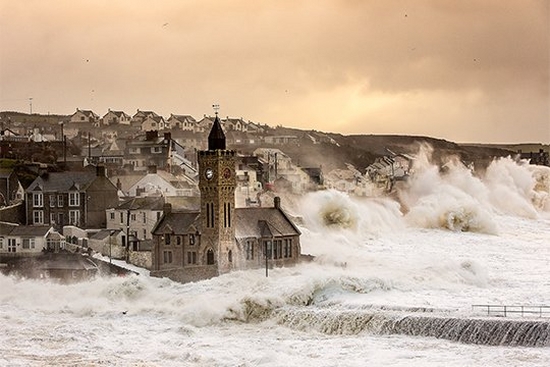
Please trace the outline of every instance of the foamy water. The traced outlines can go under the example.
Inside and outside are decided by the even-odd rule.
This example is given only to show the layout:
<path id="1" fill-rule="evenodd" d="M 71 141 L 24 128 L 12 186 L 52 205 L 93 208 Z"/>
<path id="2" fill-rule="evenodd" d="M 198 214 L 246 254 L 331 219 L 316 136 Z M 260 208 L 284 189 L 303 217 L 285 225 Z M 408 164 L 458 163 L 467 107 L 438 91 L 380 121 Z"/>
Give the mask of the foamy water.
<path id="1" fill-rule="evenodd" d="M 433 338 L 382 334 L 363 329 L 353 322 L 355 313 L 392 311 L 402 315 L 419 314 L 413 310 L 426 309 L 431 315 L 474 316 L 471 304 L 550 304 L 550 222 L 548 198 L 548 169 L 530 167 L 505 159 L 494 162 L 484 177 L 478 177 L 457 164 L 442 175 L 426 161 L 415 168 L 417 175 L 400 197 L 409 209 L 403 212 L 395 201 L 385 198 L 353 199 L 341 193 L 327 191 L 307 195 L 297 209 L 304 219 L 302 252 L 317 256 L 314 262 L 283 269 L 271 269 L 267 279 L 264 270 L 236 272 L 202 282 L 183 284 L 142 275 L 123 278 L 99 278 L 87 283 L 63 285 L 0 276 L 0 366 L 72 366 L 76 365 L 155 366 L 388 366 L 455 366 L 474 365 L 497 366 L 550 366 L 550 347 L 531 348 L 473 345 Z M 292 314 L 316 311 L 330 315 L 331 328 L 322 328 L 328 316 L 305 322 L 288 321 Z M 338 327 L 339 313 L 348 317 L 345 326 Z"/>

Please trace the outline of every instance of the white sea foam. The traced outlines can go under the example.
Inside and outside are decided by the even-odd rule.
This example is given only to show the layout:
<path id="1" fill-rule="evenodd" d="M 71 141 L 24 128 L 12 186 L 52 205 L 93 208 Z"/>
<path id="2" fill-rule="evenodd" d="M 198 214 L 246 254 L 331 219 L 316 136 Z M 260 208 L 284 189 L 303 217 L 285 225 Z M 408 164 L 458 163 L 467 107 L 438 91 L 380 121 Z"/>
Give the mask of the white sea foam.
<path id="1" fill-rule="evenodd" d="M 301 239 L 303 251 L 316 256 L 315 261 L 291 268 L 269 269 L 268 279 L 263 269 L 235 272 L 201 282 L 180 284 L 164 279 L 149 278 L 145 275 L 96 279 L 91 282 L 65 285 L 0 276 L 0 366 L 52 365 L 195 366 L 205 365 L 228 366 L 239 365 L 292 366 L 315 365 L 484 365 L 491 366 L 550 365 L 550 349 L 493 348 L 464 345 L 440 340 L 402 336 L 377 336 L 373 331 L 352 336 L 318 334 L 325 324 L 336 330 L 349 330 L 366 310 L 425 310 L 469 316 L 472 304 L 548 304 L 550 297 L 548 270 L 550 266 L 550 221 L 548 217 L 548 170 L 515 163 L 510 158 L 494 161 L 484 177 L 479 177 L 455 162 L 442 174 L 426 160 L 424 168 L 417 167 L 417 175 L 402 194 L 402 204 L 409 207 L 404 215 L 399 203 L 388 198 L 358 200 L 332 190 L 305 196 L 301 211 L 305 225 Z M 279 326 L 275 311 L 289 308 L 328 312 L 330 318 L 320 317 L 317 325 L 297 331 Z M 338 310 L 346 310 L 346 319 L 338 322 Z M 505 192 L 504 199 L 495 192 Z"/>

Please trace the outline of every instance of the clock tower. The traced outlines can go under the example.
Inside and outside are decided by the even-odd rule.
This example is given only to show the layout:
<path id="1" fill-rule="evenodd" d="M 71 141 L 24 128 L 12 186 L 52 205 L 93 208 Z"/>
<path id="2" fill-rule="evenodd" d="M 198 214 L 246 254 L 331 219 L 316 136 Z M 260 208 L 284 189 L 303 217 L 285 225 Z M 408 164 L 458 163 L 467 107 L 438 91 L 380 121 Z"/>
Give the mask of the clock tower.
<path id="1" fill-rule="evenodd" d="M 217 111 L 208 139 L 208 150 L 200 151 L 198 155 L 199 175 L 199 186 L 201 197 L 201 238 L 200 242 L 201 250 L 201 264 L 206 265 L 216 265 L 220 274 L 232 270 L 235 255 L 237 254 L 235 240 L 235 218 L 234 214 L 236 181 L 235 174 L 235 151 L 226 149 L 226 140 Z"/>

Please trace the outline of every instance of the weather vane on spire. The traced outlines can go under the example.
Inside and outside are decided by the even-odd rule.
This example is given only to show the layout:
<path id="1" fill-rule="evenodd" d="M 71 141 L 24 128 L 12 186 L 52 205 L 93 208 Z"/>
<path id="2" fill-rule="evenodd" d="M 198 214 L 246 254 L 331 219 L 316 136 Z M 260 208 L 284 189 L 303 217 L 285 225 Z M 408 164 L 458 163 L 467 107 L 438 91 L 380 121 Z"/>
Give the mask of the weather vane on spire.
<path id="1" fill-rule="evenodd" d="M 213 104 L 212 107 L 214 110 L 216 115 L 218 115 L 218 112 L 220 108 L 219 104 Z"/>

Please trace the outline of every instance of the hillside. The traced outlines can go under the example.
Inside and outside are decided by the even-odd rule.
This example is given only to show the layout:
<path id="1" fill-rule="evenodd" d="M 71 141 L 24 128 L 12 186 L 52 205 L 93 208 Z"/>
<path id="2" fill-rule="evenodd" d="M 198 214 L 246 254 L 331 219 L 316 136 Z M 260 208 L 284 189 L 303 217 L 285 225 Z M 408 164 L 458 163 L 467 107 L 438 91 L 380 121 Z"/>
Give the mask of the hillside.
<path id="1" fill-rule="evenodd" d="M 278 126 L 274 128 L 270 128 L 264 125 L 268 128 L 264 135 L 284 135 L 297 137 L 297 141 L 291 144 L 279 145 L 270 145 L 262 143 L 262 146 L 279 148 L 292 158 L 294 162 L 303 167 L 317 167 L 322 166 L 324 171 L 328 171 L 338 168 L 345 168 L 348 163 L 361 170 L 374 162 L 376 158 L 389 154 L 389 152 L 414 154 L 418 152 L 421 145 L 426 144 L 433 148 L 433 159 L 440 164 L 448 157 L 454 156 L 466 163 L 473 162 L 476 168 L 481 169 L 487 166 L 494 157 L 514 155 L 520 150 L 526 152 L 532 151 L 536 152 L 540 149 L 549 150 L 548 145 L 532 144 L 499 145 L 493 144 L 459 144 L 445 140 L 422 136 L 392 135 L 347 135 L 310 130 L 302 130 Z M 35 114 L 31 115 L 19 112 L 2 111 L 0 117 L 3 128 L 25 125 L 29 127 L 37 127 L 44 126 L 57 131 L 60 121 L 67 121 L 70 116 L 62 115 L 45 115 Z M 241 145 L 232 148 L 249 155 L 258 145 L 252 146 Z M 115 125 L 104 128 L 116 131 L 119 127 Z M 118 137 L 124 136 L 124 131 L 118 131 Z M 84 130 L 94 130 L 89 128 L 78 126 Z M 262 141 L 262 136 L 257 140 Z"/>

